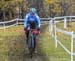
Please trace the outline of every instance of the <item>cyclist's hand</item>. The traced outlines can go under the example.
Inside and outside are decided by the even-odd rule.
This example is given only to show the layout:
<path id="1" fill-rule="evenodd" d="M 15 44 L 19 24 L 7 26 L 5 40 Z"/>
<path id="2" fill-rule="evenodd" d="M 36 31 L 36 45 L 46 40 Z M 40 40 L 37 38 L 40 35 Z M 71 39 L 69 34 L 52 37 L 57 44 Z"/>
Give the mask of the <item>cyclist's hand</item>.
<path id="1" fill-rule="evenodd" d="M 24 28 L 24 31 L 28 30 L 26 29 L 28 28 Z"/>
<path id="2" fill-rule="evenodd" d="M 30 28 L 30 27 L 28 27 L 27 29 L 29 32 Z"/>
<path id="3" fill-rule="evenodd" d="M 40 31 L 40 28 L 38 26 L 37 30 Z"/>
<path id="4" fill-rule="evenodd" d="M 28 27 L 27 29 L 29 32 L 30 28 L 30 27 Z"/>

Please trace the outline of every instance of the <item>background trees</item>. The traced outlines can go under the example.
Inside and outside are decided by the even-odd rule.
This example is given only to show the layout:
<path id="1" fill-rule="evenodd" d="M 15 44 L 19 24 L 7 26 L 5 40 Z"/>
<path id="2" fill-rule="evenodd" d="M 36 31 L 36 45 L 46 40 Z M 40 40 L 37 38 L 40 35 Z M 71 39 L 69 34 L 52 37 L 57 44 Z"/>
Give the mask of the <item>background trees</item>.
<path id="1" fill-rule="evenodd" d="M 12 1 L 8 0 L 3 0 L 1 1 L 0 2 L 0 19 L 3 21 L 8 20 L 14 18 L 15 18 L 15 14 L 16 14 L 15 8 L 17 4 L 16 4 L 15 0 Z"/>
<path id="2" fill-rule="evenodd" d="M 25 15 L 28 11 L 30 7 L 35 7 L 37 10 L 40 17 L 49 17 L 60 16 L 71 15 L 75 15 L 75 0 L 1 0 L 0 3 L 0 21 L 7 21 L 13 19 L 14 18 L 18 18 L 16 17 L 20 18 L 24 18 Z"/>
<path id="3" fill-rule="evenodd" d="M 47 10 L 45 10 L 47 14 L 49 17 L 60 16 L 73 15 L 75 15 L 75 10 L 74 12 L 75 4 L 75 0 L 45 0 L 44 3 L 44 8 Z"/>

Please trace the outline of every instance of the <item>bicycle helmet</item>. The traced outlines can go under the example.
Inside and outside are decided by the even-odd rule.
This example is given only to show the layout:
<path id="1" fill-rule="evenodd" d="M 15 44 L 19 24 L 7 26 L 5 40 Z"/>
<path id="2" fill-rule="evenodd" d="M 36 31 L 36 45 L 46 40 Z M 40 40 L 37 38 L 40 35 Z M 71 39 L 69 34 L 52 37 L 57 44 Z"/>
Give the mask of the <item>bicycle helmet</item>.
<path id="1" fill-rule="evenodd" d="M 30 12 L 32 13 L 36 13 L 36 9 L 34 8 L 30 8 Z"/>

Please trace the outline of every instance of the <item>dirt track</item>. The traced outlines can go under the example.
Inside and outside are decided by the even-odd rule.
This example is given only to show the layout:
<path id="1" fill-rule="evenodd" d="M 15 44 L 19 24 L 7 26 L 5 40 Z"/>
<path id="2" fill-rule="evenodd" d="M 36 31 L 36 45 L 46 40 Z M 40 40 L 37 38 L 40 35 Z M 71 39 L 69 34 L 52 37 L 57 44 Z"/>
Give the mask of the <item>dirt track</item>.
<path id="1" fill-rule="evenodd" d="M 37 49 L 36 49 L 36 53 L 35 52 L 32 58 L 29 57 L 28 50 L 25 44 L 26 44 L 25 41 L 24 41 L 25 39 L 23 40 L 23 37 L 22 40 L 21 39 L 18 41 L 17 39 L 16 41 L 13 39 L 12 42 L 10 42 L 11 45 L 9 46 L 9 54 L 8 57 L 9 57 L 9 61 L 43 61 L 46 60 L 46 56 L 44 56 L 44 54 L 41 53 L 41 51 L 39 47 L 37 47 Z M 20 37 L 21 38 L 21 37 Z M 39 44 L 39 43 L 38 44 Z"/>
<path id="2" fill-rule="evenodd" d="M 19 30 L 22 31 L 18 33 L 22 33 L 21 34 L 13 36 L 10 36 L 8 39 L 8 48 L 9 46 L 8 59 L 10 61 L 46 61 L 47 57 L 42 53 L 41 48 L 39 45 L 39 43 L 42 44 L 38 41 L 36 50 L 36 54 L 35 52 L 32 58 L 29 58 L 29 56 L 26 44 L 25 39 L 25 35 L 23 29 L 21 30 L 23 31 Z M 7 35 L 6 38 L 8 37 Z"/>
<path id="3" fill-rule="evenodd" d="M 24 31 L 23 26 L 16 26 L 12 28 L 10 28 L 5 30 L 5 33 L 4 30 L 0 30 L 0 61 L 48 61 L 47 58 L 47 56 L 43 53 L 42 48 L 40 45 L 42 44 L 42 39 L 41 38 L 42 34 L 40 35 L 37 45 L 36 51 L 37 51 L 33 56 L 33 58 L 29 58 L 29 56 L 27 48 L 26 41 L 25 42 L 26 38 L 25 40 L 25 35 Z"/>

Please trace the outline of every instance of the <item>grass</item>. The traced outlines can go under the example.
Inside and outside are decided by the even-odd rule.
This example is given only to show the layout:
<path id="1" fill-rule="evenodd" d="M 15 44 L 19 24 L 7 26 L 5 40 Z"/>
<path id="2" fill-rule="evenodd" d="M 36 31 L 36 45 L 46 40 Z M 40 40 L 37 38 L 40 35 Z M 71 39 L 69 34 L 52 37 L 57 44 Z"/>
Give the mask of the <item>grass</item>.
<path id="1" fill-rule="evenodd" d="M 24 55 L 24 53 L 27 53 L 25 47 L 26 49 L 25 44 L 25 35 L 23 30 L 23 26 L 21 25 L 17 26 L 16 26 L 9 28 L 4 31 L 5 30 L 0 30 L 0 61 L 26 61 Z M 52 38 L 52 37 L 48 31 L 48 26 L 46 25 L 44 26 L 42 26 L 42 31 L 39 37 L 38 46 L 37 45 L 38 49 L 38 53 L 39 53 L 45 56 L 46 58 L 45 60 L 43 57 L 43 61 L 70 61 L 70 55 L 66 52 L 65 51 L 58 43 L 58 48 L 55 48 L 55 45 L 54 38 Z M 70 36 L 62 34 L 59 34 L 61 35 L 57 35 L 59 36 L 58 38 L 70 51 Z M 62 28 L 63 24 L 57 24 L 58 28 L 64 29 Z M 61 25 L 60 27 L 58 26 Z M 75 61 L 75 56 L 74 59 Z"/>
<path id="2" fill-rule="evenodd" d="M 52 37 L 51 38 L 49 31 L 48 33 L 48 28 L 46 26 L 45 30 L 46 29 L 44 33 L 42 33 L 43 36 L 41 38 L 42 40 L 42 44 L 39 44 L 42 46 L 41 49 L 43 52 L 44 53 L 48 56 L 48 60 L 46 61 L 70 61 L 71 59 L 70 60 L 70 56 L 58 43 L 58 48 L 55 48 L 54 43 L 53 39 L 54 40 Z M 61 34 L 57 35 L 59 40 L 63 43 L 62 44 L 66 45 L 64 46 L 67 47 L 67 48 L 70 52 L 71 48 L 71 43 L 70 45 L 71 41 L 71 36 L 69 35 L 64 34 L 60 33 Z M 72 26 L 70 23 L 71 26 L 66 28 L 65 30 L 63 27 L 63 23 L 59 23 L 58 22 L 57 27 L 63 30 L 70 31 L 74 31 L 75 33 L 75 28 L 73 27 L 75 23 L 73 21 Z M 75 37 L 74 39 L 74 47 L 75 47 Z M 75 52 L 75 48 L 74 48 L 74 52 Z M 74 59 L 75 61 L 75 57 L 74 55 Z"/>
<path id="3" fill-rule="evenodd" d="M 74 27 L 75 23 L 75 22 L 71 22 L 67 23 L 67 27 L 68 28 L 64 29 L 64 24 L 65 23 L 61 22 L 56 24 L 58 27 L 59 28 L 63 30 L 70 31 L 74 31 L 75 33 L 75 25 Z"/>
<path id="4" fill-rule="evenodd" d="M 0 61 L 14 61 L 14 56 L 16 56 L 18 53 L 20 56 L 21 52 L 23 52 L 24 51 L 25 36 L 23 31 L 23 27 L 22 26 L 14 26 L 13 28 L 9 28 L 9 29 L 7 29 L 4 31 L 4 30 L 0 30 Z M 10 60 L 9 57 L 10 57 Z M 11 57 L 13 57 L 11 58 Z M 18 57 L 19 58 L 19 57 Z M 12 58 L 13 58 L 13 59 Z M 11 60 L 12 59 L 12 60 Z"/>
<path id="5" fill-rule="evenodd" d="M 61 37 L 58 37 L 59 41 L 60 39 L 62 43 L 65 44 L 65 47 L 66 45 L 69 50 L 72 49 L 70 47 L 71 43 L 70 45 L 71 41 L 71 35 L 67 35 L 60 33 L 62 35 L 58 35 Z M 75 35 L 75 27 L 74 29 L 75 22 L 70 22 L 68 27 L 67 25 L 67 28 L 65 30 L 63 26 L 64 26 L 64 23 L 60 22 L 62 23 L 58 23 L 57 26 L 59 28 L 63 30 L 69 31 L 72 32 L 73 31 Z M 75 45 L 75 38 L 73 39 L 74 41 L 74 47 Z M 74 50 L 75 52 L 75 47 Z M 66 24 L 68 25 L 68 23 Z M 68 42 L 65 42 L 66 41 Z"/>
<path id="6" fill-rule="evenodd" d="M 48 56 L 48 57 L 47 61 L 70 61 L 70 56 L 71 55 L 67 54 L 67 52 L 65 52 L 63 48 L 59 45 L 58 44 L 58 48 L 55 48 L 55 44 L 54 46 L 55 43 L 54 40 L 51 36 L 48 31 L 48 27 L 43 34 L 42 32 L 43 37 L 42 35 L 42 38 L 41 36 L 42 44 L 40 44 L 42 52 L 47 56 Z"/>

